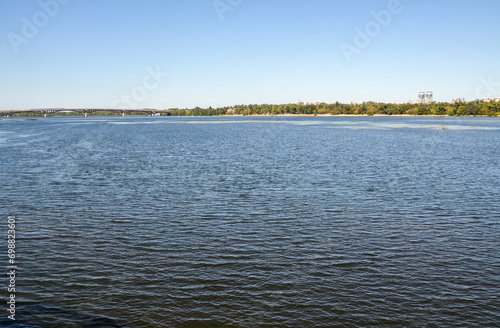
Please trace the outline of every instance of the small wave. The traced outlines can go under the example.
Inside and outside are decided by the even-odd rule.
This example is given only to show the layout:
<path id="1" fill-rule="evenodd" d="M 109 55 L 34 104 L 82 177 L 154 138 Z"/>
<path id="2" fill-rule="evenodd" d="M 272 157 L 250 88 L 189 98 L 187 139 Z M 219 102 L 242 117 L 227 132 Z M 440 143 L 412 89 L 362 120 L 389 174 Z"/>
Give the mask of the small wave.
<path id="1" fill-rule="evenodd" d="M 32 306 L 20 307 L 15 321 L 4 318 L 0 319 L 0 326 L 18 328 L 28 328 L 65 327 L 106 328 L 127 328 L 127 326 L 121 324 L 112 319 L 103 317 L 95 317 L 90 315 L 79 313 L 56 307 L 41 305 L 30 305 Z"/>

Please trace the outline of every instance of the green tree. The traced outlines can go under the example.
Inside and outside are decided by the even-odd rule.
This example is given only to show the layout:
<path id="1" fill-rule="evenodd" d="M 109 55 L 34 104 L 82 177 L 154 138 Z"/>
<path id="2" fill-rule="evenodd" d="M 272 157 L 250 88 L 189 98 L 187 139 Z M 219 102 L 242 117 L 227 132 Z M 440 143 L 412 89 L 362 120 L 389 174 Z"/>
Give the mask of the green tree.
<path id="1" fill-rule="evenodd" d="M 459 116 L 465 116 L 469 114 L 469 112 L 465 106 L 464 105 L 460 105 L 458 109 L 456 114 Z"/>

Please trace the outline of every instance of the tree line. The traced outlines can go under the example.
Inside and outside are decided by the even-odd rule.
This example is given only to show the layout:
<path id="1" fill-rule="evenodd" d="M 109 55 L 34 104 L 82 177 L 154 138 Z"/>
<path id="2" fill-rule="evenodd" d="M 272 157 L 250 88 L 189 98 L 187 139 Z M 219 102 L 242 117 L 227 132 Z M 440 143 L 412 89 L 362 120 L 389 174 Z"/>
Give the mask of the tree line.
<path id="1" fill-rule="evenodd" d="M 192 109 L 180 109 L 174 108 L 172 114 L 178 116 L 207 116 L 230 115 L 267 115 L 296 114 L 321 115 L 325 114 L 336 115 L 346 114 L 357 115 L 373 115 L 377 114 L 384 115 L 434 115 L 457 116 L 500 116 L 500 102 L 485 102 L 477 100 L 469 102 L 420 104 L 414 104 L 408 103 L 402 104 L 367 102 L 356 104 L 343 104 L 338 102 L 330 104 L 325 103 L 306 105 L 293 104 L 273 105 L 269 104 L 253 105 L 238 105 L 230 107 L 209 108 L 204 108 L 196 107 Z"/>
<path id="2" fill-rule="evenodd" d="M 270 104 L 257 104 L 229 106 L 214 108 L 210 107 L 206 108 L 196 107 L 191 109 L 187 109 L 170 108 L 172 112 L 167 115 L 180 116 L 209 116 L 232 115 L 280 115 L 287 114 L 296 115 L 300 114 L 313 115 L 322 115 L 326 114 L 335 115 L 373 115 L 377 114 L 384 115 L 433 115 L 456 116 L 500 116 L 500 102 L 486 102 L 477 100 L 469 102 L 418 104 L 405 103 L 401 104 L 369 102 L 365 102 L 356 104 L 330 103 L 324 103 L 307 105 L 291 104 L 274 105 Z M 88 114 L 92 116 L 114 116 L 121 114 L 110 111 L 96 111 Z M 73 112 L 60 112 L 54 115 L 61 116 L 81 116 L 81 113 Z M 41 116 L 42 112 L 30 112 L 28 113 L 18 113 L 13 116 Z M 126 115 L 147 115 L 147 113 L 141 112 L 131 112 Z"/>

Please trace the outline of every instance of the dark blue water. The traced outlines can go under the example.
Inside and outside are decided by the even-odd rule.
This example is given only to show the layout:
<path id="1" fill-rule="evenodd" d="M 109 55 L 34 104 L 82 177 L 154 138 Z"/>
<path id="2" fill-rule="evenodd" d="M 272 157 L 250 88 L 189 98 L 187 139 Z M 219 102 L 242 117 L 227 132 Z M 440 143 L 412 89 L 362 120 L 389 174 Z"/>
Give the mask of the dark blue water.
<path id="1" fill-rule="evenodd" d="M 157 118 L 90 118 L 5 119 L 0 122 L 0 212 L 5 237 L 7 215 L 17 216 L 16 320 L 14 326 L 2 309 L 0 326 L 33 327 L 500 327 L 500 119 L 387 117 Z M 1 249 L 7 267 L 6 236 Z M 5 276 L 3 298 L 8 299 Z"/>

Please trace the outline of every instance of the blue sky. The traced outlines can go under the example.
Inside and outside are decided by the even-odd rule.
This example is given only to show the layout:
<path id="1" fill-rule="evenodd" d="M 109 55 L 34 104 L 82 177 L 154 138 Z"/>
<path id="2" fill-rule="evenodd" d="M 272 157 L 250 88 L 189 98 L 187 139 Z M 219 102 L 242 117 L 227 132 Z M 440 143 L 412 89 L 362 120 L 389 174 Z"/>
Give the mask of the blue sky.
<path id="1" fill-rule="evenodd" d="M 495 97 L 500 93 L 500 1 L 362 0 L 310 0 L 306 1 L 274 0 L 217 0 L 219 13 L 214 5 L 214 0 L 21 0 L 1 0 L 0 8 L 0 109 L 56 108 L 131 108 L 183 108 L 270 103 L 293 103 L 299 101 L 361 101 L 404 102 L 416 99 L 419 91 L 433 90 L 436 101 L 449 101 L 453 98 L 465 97 L 469 100 L 485 96 Z M 344 56 L 342 45 L 356 47 L 349 57 Z M 386 14 L 381 21 L 374 19 L 373 12 Z M 369 35 L 359 42 L 359 30 Z"/>

